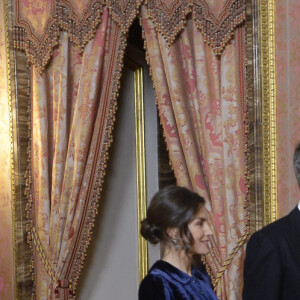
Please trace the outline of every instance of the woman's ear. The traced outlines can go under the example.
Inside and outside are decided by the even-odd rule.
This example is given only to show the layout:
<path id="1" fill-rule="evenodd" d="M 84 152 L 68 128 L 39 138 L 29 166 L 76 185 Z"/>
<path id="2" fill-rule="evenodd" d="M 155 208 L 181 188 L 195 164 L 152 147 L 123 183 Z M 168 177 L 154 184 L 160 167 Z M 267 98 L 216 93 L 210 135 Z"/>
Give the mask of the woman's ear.
<path id="1" fill-rule="evenodd" d="M 167 228 L 166 232 L 171 239 L 173 239 L 177 240 L 179 235 L 178 230 L 178 228 L 174 227 L 170 227 L 172 228 Z"/>

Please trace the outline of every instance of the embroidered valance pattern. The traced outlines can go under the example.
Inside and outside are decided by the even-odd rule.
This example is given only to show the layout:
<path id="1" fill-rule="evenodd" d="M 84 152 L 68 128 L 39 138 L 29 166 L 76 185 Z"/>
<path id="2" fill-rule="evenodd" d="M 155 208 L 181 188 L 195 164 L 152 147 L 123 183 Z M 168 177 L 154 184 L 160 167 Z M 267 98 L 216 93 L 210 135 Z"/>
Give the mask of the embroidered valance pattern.
<path id="1" fill-rule="evenodd" d="M 89 40 L 94 37 L 97 27 L 100 23 L 103 7 L 107 7 L 112 18 L 120 27 L 122 32 L 126 34 L 133 20 L 137 15 L 141 5 L 145 5 L 157 31 L 166 39 L 168 45 L 172 44 L 179 33 L 184 27 L 188 16 L 191 15 L 198 29 L 202 32 L 205 42 L 212 46 L 215 54 L 221 54 L 224 48 L 232 37 L 236 27 L 245 21 L 245 0 L 215 0 L 211 1 L 199 0 L 124 0 L 120 1 L 112 0 L 88 0 L 84 1 L 68 0 L 42 0 L 38 1 L 28 0 L 16 0 L 14 10 L 14 48 L 25 51 L 29 61 L 42 73 L 52 57 L 54 47 L 58 46 L 58 39 L 61 31 L 68 32 L 70 40 L 82 51 Z"/>
<path id="2" fill-rule="evenodd" d="M 245 18 L 245 0 L 215 0 L 211 1 L 199 0 L 179 0 L 175 1 L 151 0 L 147 0 L 146 3 L 148 14 L 155 26 L 156 30 L 160 32 L 166 40 L 169 45 L 174 42 L 175 39 L 179 32 L 184 28 L 188 15 L 192 13 L 192 17 L 195 22 L 197 27 L 202 33 L 204 37 L 204 42 L 212 46 L 215 54 L 221 54 L 226 45 L 232 37 L 237 26 L 244 22 Z"/>
<path id="3" fill-rule="evenodd" d="M 127 32 L 140 7 L 142 0 L 128 0 L 118 1 L 110 0 L 106 1 L 102 0 L 87 0 L 83 1 L 71 0 L 52 0 L 48 1 L 44 0 L 37 1 L 29 0 L 28 1 L 16 0 L 14 17 L 14 48 L 21 50 L 25 50 L 28 60 L 41 72 L 44 70 L 52 56 L 54 47 L 58 45 L 59 36 L 61 31 L 66 31 L 69 35 L 70 40 L 78 47 L 81 54 L 88 41 L 94 37 L 96 30 L 102 19 L 103 8 L 106 6 L 115 22 L 119 25 L 123 33 Z"/>

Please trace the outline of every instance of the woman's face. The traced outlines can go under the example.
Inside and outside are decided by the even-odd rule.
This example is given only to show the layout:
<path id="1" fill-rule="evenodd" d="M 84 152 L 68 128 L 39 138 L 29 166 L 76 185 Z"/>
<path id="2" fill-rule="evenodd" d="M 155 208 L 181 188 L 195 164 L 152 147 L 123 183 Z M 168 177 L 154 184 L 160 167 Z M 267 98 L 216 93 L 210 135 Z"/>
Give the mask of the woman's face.
<path id="1" fill-rule="evenodd" d="M 213 235 L 212 234 L 212 231 L 207 221 L 207 214 L 208 214 L 207 210 L 204 206 L 199 209 L 194 218 L 188 225 L 188 227 L 193 237 L 194 241 L 193 245 L 190 251 L 191 251 L 192 256 L 194 254 L 204 255 L 209 253 L 209 245 L 208 247 L 209 240 L 209 236 Z"/>

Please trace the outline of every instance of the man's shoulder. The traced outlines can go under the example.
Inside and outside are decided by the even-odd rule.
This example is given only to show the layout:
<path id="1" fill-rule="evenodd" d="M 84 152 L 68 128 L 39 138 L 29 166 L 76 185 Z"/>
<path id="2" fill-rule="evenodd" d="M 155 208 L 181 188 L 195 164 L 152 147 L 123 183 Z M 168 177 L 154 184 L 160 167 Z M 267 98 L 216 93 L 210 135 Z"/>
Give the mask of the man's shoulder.
<path id="1" fill-rule="evenodd" d="M 300 215 L 298 207 L 295 207 L 289 214 L 283 217 L 264 227 L 255 233 L 259 235 L 277 235 L 283 233 L 285 233 L 291 229 L 292 224 L 295 224 L 295 219 L 299 220 L 298 219 Z"/>
<path id="2" fill-rule="evenodd" d="M 288 219 L 289 219 L 289 215 L 287 215 L 277 220 L 270 224 L 269 224 L 256 232 L 252 235 L 252 238 L 267 237 L 271 238 L 271 239 L 285 234 L 289 227 L 288 224 L 289 224 Z"/>

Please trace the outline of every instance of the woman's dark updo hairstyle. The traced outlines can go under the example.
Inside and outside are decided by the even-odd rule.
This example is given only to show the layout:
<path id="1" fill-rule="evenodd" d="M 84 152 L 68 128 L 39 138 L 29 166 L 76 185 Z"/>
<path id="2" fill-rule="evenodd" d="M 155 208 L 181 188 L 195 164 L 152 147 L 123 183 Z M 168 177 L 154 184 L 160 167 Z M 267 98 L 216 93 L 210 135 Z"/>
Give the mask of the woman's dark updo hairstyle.
<path id="1" fill-rule="evenodd" d="M 183 187 L 172 185 L 173 186 L 168 186 L 158 191 L 152 199 L 147 211 L 147 216 L 141 223 L 141 235 L 152 244 L 156 244 L 160 242 L 170 245 L 172 243 L 171 239 L 167 233 L 167 228 L 178 228 L 179 232 L 179 243 L 184 248 L 187 253 L 194 241 L 192 236 L 188 228 L 188 225 L 192 220 L 200 208 L 204 205 L 205 201 L 201 196 Z"/>

